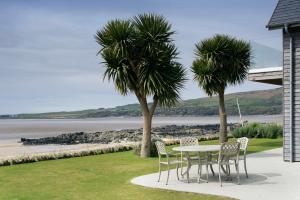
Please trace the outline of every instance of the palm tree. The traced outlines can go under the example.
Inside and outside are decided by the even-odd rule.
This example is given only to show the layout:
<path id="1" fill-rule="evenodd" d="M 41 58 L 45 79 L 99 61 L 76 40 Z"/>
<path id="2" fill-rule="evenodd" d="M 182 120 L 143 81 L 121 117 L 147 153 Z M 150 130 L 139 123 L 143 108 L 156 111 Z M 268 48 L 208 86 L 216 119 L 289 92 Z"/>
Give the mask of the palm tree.
<path id="1" fill-rule="evenodd" d="M 152 118 L 157 105 L 164 106 L 173 106 L 179 99 L 179 92 L 182 87 L 185 80 L 185 72 L 181 64 L 177 60 L 178 52 L 171 37 L 175 32 L 171 30 L 171 26 L 163 16 L 152 14 L 143 14 L 134 17 L 128 20 L 113 20 L 107 23 L 101 30 L 97 31 L 95 36 L 96 42 L 102 47 L 98 53 L 103 58 L 105 67 L 104 78 L 112 80 L 116 88 L 122 96 L 130 93 L 134 93 L 139 101 L 144 119 L 143 128 L 143 134 L 141 152 L 141 157 L 148 157 L 150 154 Z M 152 98 L 152 104 L 148 103 L 148 98 Z"/>
<path id="2" fill-rule="evenodd" d="M 236 38 L 225 35 L 215 35 L 214 37 L 203 40 L 197 44 L 195 52 L 196 58 L 193 63 L 192 67 L 192 71 L 194 74 L 194 80 L 196 80 L 201 88 L 210 96 L 214 95 L 218 95 L 219 99 L 220 130 L 220 142 L 222 143 L 227 141 L 227 117 L 225 108 L 224 95 L 225 90 L 228 85 L 234 85 L 242 83 L 245 79 L 250 66 L 251 48 L 250 43 Z"/>

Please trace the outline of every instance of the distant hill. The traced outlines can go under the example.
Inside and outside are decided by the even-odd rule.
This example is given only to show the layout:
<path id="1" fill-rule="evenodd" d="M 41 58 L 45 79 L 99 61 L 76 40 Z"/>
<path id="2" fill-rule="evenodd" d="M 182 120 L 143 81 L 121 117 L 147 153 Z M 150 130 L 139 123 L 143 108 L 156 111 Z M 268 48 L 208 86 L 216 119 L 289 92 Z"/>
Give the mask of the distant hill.
<path id="1" fill-rule="evenodd" d="M 276 88 L 278 89 L 256 91 L 235 93 L 226 95 L 225 97 L 226 103 L 226 107 L 228 115 L 238 115 L 238 112 L 236 102 L 237 97 L 239 100 L 240 108 L 243 115 L 257 115 L 261 114 L 265 115 L 278 114 L 282 113 L 282 88 Z M 0 118 L 32 119 L 49 119 L 86 118 L 109 117 L 132 116 L 141 116 L 139 104 L 128 104 L 130 105 L 119 106 L 112 108 L 104 108 L 84 110 L 80 111 L 64 112 L 40 113 L 36 114 L 1 115 Z M 166 109 L 158 107 L 155 114 L 161 116 L 199 116 L 218 115 L 218 97 L 207 97 L 205 98 L 191 99 L 180 102 L 176 107 Z"/>

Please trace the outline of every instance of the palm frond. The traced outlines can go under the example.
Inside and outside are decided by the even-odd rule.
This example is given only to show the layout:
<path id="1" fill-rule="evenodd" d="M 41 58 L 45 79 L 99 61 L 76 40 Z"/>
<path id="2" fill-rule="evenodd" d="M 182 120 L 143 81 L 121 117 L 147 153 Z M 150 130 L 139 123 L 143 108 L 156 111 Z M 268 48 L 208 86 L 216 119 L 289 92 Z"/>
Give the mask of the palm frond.
<path id="1" fill-rule="evenodd" d="M 247 75 L 250 65 L 251 51 L 251 47 L 249 43 L 226 35 L 215 35 L 213 38 L 205 39 L 200 42 L 196 44 L 195 53 L 197 59 L 193 63 L 192 67 L 192 71 L 194 74 L 194 79 L 198 82 L 200 87 L 204 89 L 206 93 L 210 96 L 217 93 L 231 84 L 237 84 L 242 83 L 245 79 Z"/>
<path id="2" fill-rule="evenodd" d="M 104 49 L 108 47 L 112 49 L 115 53 L 123 55 L 127 55 L 128 54 L 128 50 L 132 45 L 134 34 L 135 34 L 133 25 L 132 24 L 129 20 L 117 20 L 119 19 L 108 22 L 107 24 L 102 30 L 98 30 L 96 33 L 95 37 L 96 41 L 101 47 L 100 52 Z"/>
<path id="3" fill-rule="evenodd" d="M 96 41 L 101 47 L 100 54 L 104 60 L 105 72 L 103 77 L 114 82 L 116 88 L 122 95 L 126 95 L 129 91 L 140 94 L 144 97 L 151 96 L 155 96 L 161 106 L 170 106 L 175 104 L 179 98 L 179 93 L 186 79 L 186 74 L 182 65 L 177 62 L 178 51 L 171 37 L 175 32 L 171 30 L 171 26 L 163 16 L 152 14 L 144 14 L 133 17 L 129 20 L 115 20 L 108 22 L 104 28 L 98 31 L 95 36 Z"/>

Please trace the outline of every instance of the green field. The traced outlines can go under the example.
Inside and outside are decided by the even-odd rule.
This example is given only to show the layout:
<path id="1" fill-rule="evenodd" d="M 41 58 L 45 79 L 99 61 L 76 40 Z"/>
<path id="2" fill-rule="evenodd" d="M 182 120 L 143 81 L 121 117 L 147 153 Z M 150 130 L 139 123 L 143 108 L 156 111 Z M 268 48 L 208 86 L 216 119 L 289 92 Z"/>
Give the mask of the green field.
<path id="1" fill-rule="evenodd" d="M 60 160 L 48 161 L 4 167 L 0 167 L 0 200 L 11 199 L 33 200 L 56 199 L 77 199 L 126 200 L 148 200 L 152 199 L 158 200 L 162 199 L 166 200 L 183 199 L 188 199 L 193 200 L 198 199 L 228 199 L 228 198 L 205 195 L 177 192 L 145 188 L 131 184 L 130 181 L 133 177 L 158 171 L 157 170 L 157 158 L 152 158 L 142 159 L 130 152 L 113 153 L 100 155 L 66 159 Z M 252 153 L 279 147 L 282 147 L 282 139 L 250 139 L 249 152 Z M 200 144 L 214 144 L 218 141 L 207 141 Z"/>

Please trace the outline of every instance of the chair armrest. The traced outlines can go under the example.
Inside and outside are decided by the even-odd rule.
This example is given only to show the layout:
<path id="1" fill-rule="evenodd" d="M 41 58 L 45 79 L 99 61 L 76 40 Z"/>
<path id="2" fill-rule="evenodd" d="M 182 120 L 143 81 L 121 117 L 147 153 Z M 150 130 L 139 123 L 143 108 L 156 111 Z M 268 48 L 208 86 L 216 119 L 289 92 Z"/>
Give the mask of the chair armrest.
<path id="1" fill-rule="evenodd" d="M 176 157 L 177 160 L 179 156 L 180 158 L 181 154 L 181 153 L 171 151 L 171 152 L 166 153 L 168 154 L 168 157 Z"/>

